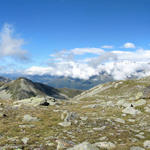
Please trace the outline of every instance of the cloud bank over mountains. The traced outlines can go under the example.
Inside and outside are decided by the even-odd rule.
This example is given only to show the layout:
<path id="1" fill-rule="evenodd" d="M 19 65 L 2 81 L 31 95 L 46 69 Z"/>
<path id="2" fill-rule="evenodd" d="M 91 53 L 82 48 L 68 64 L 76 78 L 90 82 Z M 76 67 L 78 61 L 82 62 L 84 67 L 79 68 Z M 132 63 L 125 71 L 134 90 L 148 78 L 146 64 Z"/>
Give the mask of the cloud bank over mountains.
<path id="1" fill-rule="evenodd" d="M 118 50 L 106 51 L 100 48 L 74 48 L 76 49 L 61 51 L 55 54 L 51 55 L 48 66 L 44 67 L 37 66 L 33 66 L 25 70 L 25 74 L 33 75 L 37 74 L 41 75 L 46 74 L 60 76 L 72 77 L 74 78 L 89 79 L 89 77 L 96 75 L 98 75 L 103 72 L 105 72 L 110 75 L 114 77 L 114 79 L 119 80 L 129 78 L 133 76 L 142 77 L 149 75 L 150 75 L 150 62 L 149 64 L 150 56 L 150 50 L 138 49 L 134 51 L 124 51 Z M 79 60 L 74 58 L 78 55 L 82 56 Z M 90 57 L 90 53 L 95 55 L 94 57 Z"/>
<path id="2" fill-rule="evenodd" d="M 64 76 L 68 77 L 84 79 L 88 79 L 92 76 L 97 75 L 104 72 L 113 77 L 114 79 L 119 80 L 129 78 L 133 76 L 141 77 L 145 76 L 150 75 L 150 49 L 146 49 L 138 48 L 135 43 L 127 42 L 123 44 L 116 50 L 116 46 L 112 45 L 103 45 L 99 47 L 76 48 L 67 50 L 62 50 L 58 52 L 49 55 L 49 60 L 41 65 L 34 65 L 33 66 L 34 62 L 28 66 L 24 67 L 23 61 L 29 60 L 28 51 L 23 49 L 24 43 L 25 45 L 24 39 L 17 36 L 16 35 L 12 26 L 8 24 L 4 24 L 4 25 L 0 33 L 0 73 L 18 73 L 28 75 L 44 75 L 44 74 L 56 76 Z M 45 60 L 42 61 L 45 62 Z M 19 59 L 19 64 L 18 62 Z"/>

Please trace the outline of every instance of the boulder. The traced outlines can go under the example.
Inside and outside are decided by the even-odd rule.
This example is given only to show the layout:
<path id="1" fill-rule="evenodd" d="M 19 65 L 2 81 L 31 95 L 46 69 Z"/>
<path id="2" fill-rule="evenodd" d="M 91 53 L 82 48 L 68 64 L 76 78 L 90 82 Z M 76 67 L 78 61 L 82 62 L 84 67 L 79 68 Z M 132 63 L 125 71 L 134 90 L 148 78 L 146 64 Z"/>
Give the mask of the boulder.
<path id="1" fill-rule="evenodd" d="M 25 99 L 17 101 L 16 102 L 15 100 L 14 105 L 20 106 L 18 105 L 22 106 L 21 105 L 33 106 L 37 107 L 35 106 L 40 106 L 40 105 L 44 106 L 55 105 L 56 103 L 52 97 L 52 99 L 48 98 L 50 99 L 43 97 L 32 97 L 30 98 Z"/>
<path id="2" fill-rule="evenodd" d="M 138 110 L 134 109 L 135 108 L 128 106 L 130 107 L 126 107 L 126 108 L 122 110 L 123 113 L 132 115 L 136 115 L 142 113 Z"/>

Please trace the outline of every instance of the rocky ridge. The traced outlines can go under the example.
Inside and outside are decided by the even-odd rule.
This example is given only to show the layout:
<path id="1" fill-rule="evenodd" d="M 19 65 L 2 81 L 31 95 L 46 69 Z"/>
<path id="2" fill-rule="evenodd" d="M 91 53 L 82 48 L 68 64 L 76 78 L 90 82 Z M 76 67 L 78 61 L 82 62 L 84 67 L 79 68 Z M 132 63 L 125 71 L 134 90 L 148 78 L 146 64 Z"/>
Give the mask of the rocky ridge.
<path id="1" fill-rule="evenodd" d="M 22 77 L 15 80 L 13 80 L 7 83 L 2 84 L 0 87 L 0 99 L 9 99 L 18 100 L 25 99 L 33 97 L 46 97 L 48 96 L 53 97 L 57 99 L 69 99 L 73 94 L 72 95 L 70 94 L 71 92 L 75 95 L 79 93 L 81 93 L 82 92 L 78 90 L 64 89 L 57 89 L 44 84 L 39 83 L 35 82 L 32 81 L 26 78 L 25 78 Z"/>

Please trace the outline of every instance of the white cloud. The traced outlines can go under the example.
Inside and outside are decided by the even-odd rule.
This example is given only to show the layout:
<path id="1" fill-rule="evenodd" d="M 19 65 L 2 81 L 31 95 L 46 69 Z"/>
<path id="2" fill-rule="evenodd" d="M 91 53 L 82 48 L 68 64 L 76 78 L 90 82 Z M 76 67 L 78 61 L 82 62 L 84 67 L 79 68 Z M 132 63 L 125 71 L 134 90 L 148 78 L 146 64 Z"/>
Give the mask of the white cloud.
<path id="1" fill-rule="evenodd" d="M 100 48 L 74 48 L 76 49 L 72 49 L 71 52 L 76 55 L 82 55 L 86 53 L 97 54 L 98 55 L 104 52 L 104 50 Z"/>
<path id="2" fill-rule="evenodd" d="M 150 50 L 138 49 L 135 51 L 112 51 L 112 53 L 113 53 L 118 56 L 116 57 L 120 60 L 124 60 L 137 61 L 135 62 L 140 61 L 149 61 L 150 59 Z"/>
<path id="3" fill-rule="evenodd" d="M 50 61 L 47 66 L 32 66 L 28 68 L 23 71 L 22 72 L 20 68 L 23 66 L 16 65 L 16 68 L 6 64 L 13 64 L 9 58 L 24 60 L 28 59 L 27 55 L 27 51 L 22 48 L 24 44 L 24 40 L 21 38 L 17 38 L 14 35 L 14 30 L 12 26 L 8 24 L 5 24 L 2 29 L 0 33 L 0 64 L 1 62 L 0 70 L 11 73 L 15 72 L 13 71 L 30 75 L 35 75 L 37 74 L 42 75 L 47 74 L 57 76 L 63 76 L 76 78 L 87 79 L 94 75 L 98 75 L 102 72 L 105 72 L 113 77 L 114 79 L 119 80 L 129 78 L 133 76 L 143 77 L 149 75 L 150 75 L 150 50 L 140 49 L 135 50 L 137 51 L 124 51 L 118 50 L 106 51 L 100 48 L 76 48 L 69 50 L 63 50 L 54 54 L 50 54 Z M 135 44 L 129 42 L 124 44 L 123 48 L 136 48 Z M 103 45 L 101 48 L 110 49 L 114 47 L 110 45 Z M 94 57 L 91 57 L 91 54 L 94 54 Z M 16 63 L 12 65 L 15 66 Z M 75 57 L 78 56 L 78 60 L 77 57 Z"/>
<path id="4" fill-rule="evenodd" d="M 138 77 L 143 77 L 149 75 L 150 75 L 150 64 L 146 62 L 141 62 L 125 61 L 121 61 L 119 62 L 110 62 L 99 66 L 99 70 L 101 71 L 105 71 L 106 72 L 114 78 L 114 79 L 119 80 L 123 80 L 129 78 L 133 76 Z"/>
<path id="5" fill-rule="evenodd" d="M 123 47 L 126 48 L 136 48 L 135 44 L 133 43 L 128 42 L 124 44 Z"/>
<path id="6" fill-rule="evenodd" d="M 4 24 L 4 25 L 0 33 L 0 57 L 9 57 L 17 59 L 26 60 L 27 58 L 27 51 L 22 49 L 23 44 L 24 46 L 24 41 L 23 39 L 14 37 L 14 30 L 12 26 L 8 24 Z"/>
<path id="7" fill-rule="evenodd" d="M 119 51 L 121 50 L 115 51 L 109 51 L 111 52 L 102 51 L 102 53 L 97 53 L 100 55 L 91 58 L 87 57 L 83 59 L 78 60 L 74 58 L 74 51 L 60 51 L 60 52 L 53 55 L 53 63 L 49 63 L 49 66 L 45 67 L 34 66 L 27 69 L 26 69 L 24 73 L 32 75 L 37 74 L 47 74 L 51 75 L 71 77 L 75 78 L 88 79 L 92 76 L 94 75 L 98 75 L 100 74 L 98 73 L 105 72 L 113 77 L 114 79 L 119 80 L 129 78 L 133 76 L 139 77 L 143 77 L 147 75 L 150 75 L 150 50 L 139 49 L 135 51 Z M 77 55 L 82 54 L 83 56 L 83 53 L 77 53 Z M 83 51 L 85 52 L 82 48 Z"/>
<path id="8" fill-rule="evenodd" d="M 91 76 L 95 75 L 95 69 L 91 67 L 87 64 L 81 64 L 74 62 L 61 62 L 57 64 L 58 65 L 54 67 L 48 66 L 50 67 L 44 67 L 34 66 L 25 70 L 24 73 L 24 74 L 33 75 L 39 74 L 40 75 L 46 74 L 58 76 L 64 76 L 69 77 L 67 76 L 74 78 L 78 78 L 87 79 Z"/>
<path id="9" fill-rule="evenodd" d="M 108 49 L 112 49 L 114 47 L 111 45 L 104 45 L 100 48 Z"/>

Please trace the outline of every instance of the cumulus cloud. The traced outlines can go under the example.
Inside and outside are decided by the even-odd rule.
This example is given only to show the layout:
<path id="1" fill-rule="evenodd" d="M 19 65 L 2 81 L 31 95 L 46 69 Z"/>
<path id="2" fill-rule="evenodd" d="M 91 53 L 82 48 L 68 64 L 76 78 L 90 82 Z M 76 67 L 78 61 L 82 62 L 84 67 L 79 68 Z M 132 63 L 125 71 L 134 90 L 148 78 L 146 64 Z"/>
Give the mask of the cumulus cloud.
<path id="1" fill-rule="evenodd" d="M 150 50 L 138 49 L 135 51 L 112 51 L 112 53 L 114 53 L 119 59 L 120 60 L 124 60 L 137 61 L 135 62 L 140 61 L 147 61 L 147 63 L 150 59 Z"/>
<path id="2" fill-rule="evenodd" d="M 34 66 L 25 70 L 24 73 L 24 74 L 33 75 L 39 74 L 40 75 L 46 74 L 54 76 L 63 76 L 75 78 L 87 79 L 91 76 L 95 75 L 95 69 L 91 67 L 87 64 L 80 64 L 76 62 L 63 62 L 65 63 L 60 62 L 56 65 L 58 66 L 52 67 L 51 66 L 45 67 L 40 67 Z"/>
<path id="3" fill-rule="evenodd" d="M 150 56 L 150 50 L 139 49 L 135 51 L 110 51 L 108 52 L 103 50 L 99 52 L 94 52 L 95 56 L 90 58 L 85 54 L 90 51 L 86 49 L 79 49 L 73 49 L 78 51 L 67 50 L 64 50 L 52 55 L 51 56 L 53 60 L 48 66 L 44 67 L 34 66 L 27 69 L 26 69 L 24 73 L 27 74 L 33 75 L 37 74 L 44 75 L 42 74 L 47 74 L 55 76 L 63 76 L 76 78 L 85 79 L 85 80 L 90 78 L 90 77 L 94 75 L 98 75 L 103 72 L 107 73 L 107 74 L 112 76 L 115 80 L 120 80 L 128 78 L 135 76 L 136 77 L 143 77 L 149 75 L 150 75 L 150 62 L 149 64 Z M 87 56 L 80 59 L 75 59 L 76 54 L 77 55 L 83 55 Z M 90 50 L 91 53 L 91 48 Z"/>
<path id="4" fill-rule="evenodd" d="M 108 49 L 112 49 L 114 47 L 111 45 L 104 45 L 100 48 Z"/>
<path id="5" fill-rule="evenodd" d="M 116 54 L 115 54 L 112 52 L 103 52 L 100 56 L 93 58 L 89 59 L 88 63 L 89 65 L 94 67 L 94 68 L 101 64 L 102 63 L 104 63 L 112 61 L 116 61 L 118 59 Z"/>
<path id="6" fill-rule="evenodd" d="M 102 71 L 104 71 L 110 75 L 116 80 L 122 80 L 133 77 L 140 77 L 138 78 L 143 77 L 149 75 L 150 75 L 150 64 L 146 62 L 141 62 L 125 61 L 121 61 L 119 62 L 110 62 L 99 66 L 99 70 Z"/>
<path id="7" fill-rule="evenodd" d="M 0 33 L 0 55 L 1 59 L 3 57 L 10 57 L 16 59 L 16 58 L 22 60 L 26 60 L 27 58 L 27 51 L 22 49 L 22 47 L 24 44 L 24 40 L 20 38 L 16 38 L 14 35 L 14 30 L 12 26 L 8 24 L 4 24 L 4 25 Z"/>
<path id="8" fill-rule="evenodd" d="M 124 44 L 123 47 L 126 48 L 136 48 L 135 44 L 133 43 L 128 42 Z"/>
<path id="9" fill-rule="evenodd" d="M 104 52 L 104 50 L 100 48 L 74 48 L 76 49 L 72 49 L 71 52 L 76 55 L 82 55 L 86 53 L 97 54 L 98 55 Z"/>

